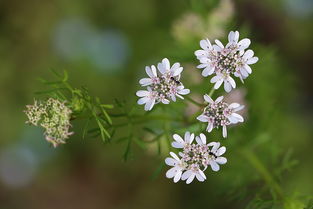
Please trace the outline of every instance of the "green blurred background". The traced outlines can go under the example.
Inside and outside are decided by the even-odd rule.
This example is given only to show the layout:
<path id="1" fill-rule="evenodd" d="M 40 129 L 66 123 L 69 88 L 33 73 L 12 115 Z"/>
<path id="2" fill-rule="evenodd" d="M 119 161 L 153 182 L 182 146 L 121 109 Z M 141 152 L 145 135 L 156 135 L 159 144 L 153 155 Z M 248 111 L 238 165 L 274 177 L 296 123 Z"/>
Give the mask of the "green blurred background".
<path id="1" fill-rule="evenodd" d="M 10 1 L 0 0 L 0 7 L 0 199 L 0 208 L 9 209 L 65 208 L 70 209 L 96 208 L 133 209 L 174 208 L 281 208 L 273 202 L 276 184 L 283 190 L 285 208 L 304 208 L 313 192 L 312 134 L 313 116 L 312 108 L 313 88 L 312 54 L 313 42 L 313 2 L 309 0 L 240 0 L 236 1 L 226 0 L 88 0 L 44 0 Z M 24 106 L 33 102 L 34 92 L 44 88 L 36 78 L 41 77 L 48 78 L 52 77 L 49 69 L 67 70 L 74 86 L 87 86 L 94 95 L 98 95 L 104 103 L 112 103 L 115 98 L 123 98 L 134 103 L 136 99 L 134 94 L 139 88 L 138 81 L 144 74 L 144 66 L 158 63 L 164 57 L 181 62 L 185 69 L 183 77 L 185 86 L 204 94 L 208 89 L 197 86 L 196 82 L 204 82 L 209 89 L 208 79 L 200 80 L 200 71 L 196 69 L 197 61 L 193 54 L 199 47 L 199 40 L 206 37 L 212 40 L 216 38 L 224 40 L 230 30 L 239 30 L 242 37 L 248 37 L 253 41 L 251 46 L 260 60 L 253 68 L 253 73 L 237 92 L 247 107 L 245 124 L 230 130 L 229 139 L 221 142 L 229 149 L 226 155 L 228 162 L 219 173 L 207 172 L 207 182 L 186 185 L 182 182 L 175 184 L 165 177 L 165 167 L 158 175 L 156 171 L 165 158 L 165 154 L 157 155 L 153 147 L 142 149 L 134 143 L 130 159 L 126 162 L 122 161 L 126 142 L 105 144 L 99 138 L 82 140 L 80 133 L 71 137 L 66 144 L 55 149 L 49 146 L 42 135 L 42 130 L 25 125 Z M 80 125 L 74 123 L 74 131 L 78 133 Z M 248 154 L 240 154 L 241 149 L 249 150 Z M 257 166 L 256 162 L 262 162 L 261 168 Z M 257 160 L 250 156 L 254 152 Z"/>

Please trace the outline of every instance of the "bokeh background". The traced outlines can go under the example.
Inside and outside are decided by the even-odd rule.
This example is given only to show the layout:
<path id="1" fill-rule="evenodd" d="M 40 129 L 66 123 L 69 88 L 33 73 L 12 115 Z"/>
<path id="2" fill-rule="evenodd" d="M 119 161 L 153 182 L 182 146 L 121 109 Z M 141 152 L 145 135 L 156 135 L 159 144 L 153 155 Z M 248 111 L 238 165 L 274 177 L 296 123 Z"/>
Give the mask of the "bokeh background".
<path id="1" fill-rule="evenodd" d="M 312 52 L 313 44 L 313 0 L 235 0 L 98 0 L 45 0 L 9 1 L 1 0 L 0 5 L 0 187 L 0 208 L 12 209 L 63 208 L 71 209 L 112 208 L 117 209 L 174 208 L 305 208 L 313 193 L 312 164 L 313 86 Z M 132 151 L 127 162 L 122 161 L 127 142 L 113 142 L 105 144 L 98 138 L 82 139 L 76 124 L 73 129 L 77 134 L 69 139 L 67 144 L 54 149 L 44 139 L 41 129 L 25 125 L 24 106 L 33 102 L 34 92 L 44 88 L 37 78 L 53 79 L 50 69 L 67 70 L 74 86 L 88 86 L 93 95 L 98 95 L 104 103 L 112 103 L 115 98 L 123 98 L 128 101 L 135 102 L 134 92 L 139 89 L 138 79 L 144 75 L 144 66 L 158 63 L 164 56 L 182 63 L 185 69 L 184 82 L 193 90 L 204 94 L 210 86 L 209 80 L 201 78 L 193 52 L 199 48 L 199 40 L 206 37 L 211 40 L 218 38 L 225 41 L 229 30 L 239 30 L 242 37 L 248 37 L 253 41 L 251 46 L 260 60 L 253 68 L 253 73 L 242 86 L 231 95 L 236 100 L 240 100 L 247 105 L 246 123 L 230 131 L 229 138 L 222 142 L 228 149 L 226 156 L 229 161 L 219 173 L 207 172 L 207 182 L 186 185 L 182 182 L 175 184 L 165 177 L 165 167 L 160 167 L 166 155 L 157 153 L 152 145 L 144 149 L 136 144 L 131 145 Z M 280 205 L 274 201 L 279 190 L 284 195 L 284 203 Z M 192 112 L 195 107 L 188 106 L 188 111 Z M 205 83 L 200 89 L 196 83 Z M 201 97 L 194 97 L 201 102 Z"/>

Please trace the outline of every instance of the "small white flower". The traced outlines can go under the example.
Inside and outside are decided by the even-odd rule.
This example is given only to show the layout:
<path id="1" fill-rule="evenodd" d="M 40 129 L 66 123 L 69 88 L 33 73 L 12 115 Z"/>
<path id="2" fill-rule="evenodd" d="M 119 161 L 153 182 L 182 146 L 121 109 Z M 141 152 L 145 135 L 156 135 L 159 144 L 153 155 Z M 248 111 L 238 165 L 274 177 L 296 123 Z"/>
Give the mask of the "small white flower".
<path id="1" fill-rule="evenodd" d="M 145 104 L 145 110 L 150 111 L 154 105 L 161 102 L 164 104 L 169 104 L 171 100 L 176 102 L 176 97 L 183 99 L 182 95 L 190 94 L 190 89 L 185 89 L 183 84 L 180 82 L 181 72 L 183 71 L 183 67 L 181 67 L 179 63 L 175 63 L 171 68 L 168 58 L 164 58 L 161 63 L 157 64 L 157 69 L 153 64 L 151 67 L 147 66 L 145 70 L 149 78 L 142 78 L 139 82 L 142 86 L 147 87 L 147 91 L 140 90 L 136 94 L 140 97 L 144 97 L 138 100 L 138 104 Z"/>
<path id="2" fill-rule="evenodd" d="M 212 142 L 208 144 L 208 146 L 212 146 L 211 150 L 209 152 L 210 157 L 209 158 L 209 163 L 213 171 L 219 171 L 220 167 L 219 164 L 223 164 L 227 163 L 227 159 L 225 157 L 221 157 L 226 151 L 226 147 L 220 147 L 220 143 L 218 142 Z"/>
<path id="3" fill-rule="evenodd" d="M 250 40 L 246 38 L 239 41 L 239 31 L 234 31 L 236 32 L 231 31 L 228 36 L 228 42 L 225 47 L 219 40 L 215 40 L 215 44 L 212 45 L 208 39 L 200 41 L 200 45 L 202 49 L 195 51 L 195 55 L 201 64 L 196 67 L 203 69 L 202 74 L 205 78 L 206 77 L 215 73 L 216 75 L 211 79 L 211 83 L 215 83 L 214 88 L 217 89 L 224 83 L 224 88 L 226 92 L 230 92 L 234 88 L 236 88 L 236 84 L 234 80 L 231 76 L 233 75 L 240 78 L 242 82 L 252 71 L 248 64 L 253 64 L 257 62 L 258 58 L 253 56 L 253 51 L 249 50 L 245 51 L 249 46 L 251 42 Z"/>
<path id="4" fill-rule="evenodd" d="M 237 113 L 236 112 L 244 108 L 244 106 L 237 103 L 233 103 L 229 105 L 228 103 L 224 102 L 223 101 L 223 96 L 218 97 L 215 101 L 211 100 L 213 99 L 207 95 L 204 95 L 204 99 L 208 104 L 204 109 L 203 113 L 199 116 L 196 118 L 200 121 L 209 123 L 208 124 L 206 131 L 210 132 L 214 129 L 212 128 L 217 128 L 222 127 L 223 138 L 227 138 L 227 129 L 226 127 L 231 124 L 235 124 L 239 122 L 243 122 L 244 120 L 242 116 Z"/>
<path id="5" fill-rule="evenodd" d="M 166 173 L 166 177 L 169 178 L 173 178 L 173 179 L 175 183 L 179 181 L 181 178 L 182 173 L 185 168 L 184 162 L 182 162 L 176 154 L 172 152 L 170 152 L 170 154 L 172 157 L 173 158 L 169 157 L 165 159 L 165 163 L 170 166 L 173 166 L 173 168 L 169 169 Z"/>
<path id="6" fill-rule="evenodd" d="M 194 143 L 194 135 L 186 131 L 184 139 L 178 135 L 174 133 L 173 137 L 175 141 L 172 144 L 173 147 L 182 149 L 182 152 L 178 152 L 181 157 L 181 160 L 177 155 L 170 151 L 171 158 L 166 158 L 165 163 L 169 165 L 174 167 L 167 171 L 166 176 L 168 178 L 174 178 L 174 182 L 181 180 L 186 181 L 187 184 L 190 184 L 195 178 L 201 182 L 207 179 L 204 172 L 210 164 L 212 170 L 217 171 L 219 170 L 219 164 L 224 164 L 227 162 L 226 158 L 220 156 L 225 153 L 226 149 L 225 147 L 219 148 L 220 144 L 216 142 L 212 142 L 206 145 L 206 136 L 202 133 L 198 136 L 196 136 L 196 143 Z M 212 145 L 212 149 L 208 148 Z"/>
<path id="7" fill-rule="evenodd" d="M 177 134 L 174 134 L 173 137 L 175 141 L 171 143 L 174 148 L 182 148 L 187 144 L 191 144 L 193 142 L 194 138 L 194 134 L 190 134 L 190 132 L 186 132 L 184 136 L 184 139 L 182 139 L 182 137 Z"/>

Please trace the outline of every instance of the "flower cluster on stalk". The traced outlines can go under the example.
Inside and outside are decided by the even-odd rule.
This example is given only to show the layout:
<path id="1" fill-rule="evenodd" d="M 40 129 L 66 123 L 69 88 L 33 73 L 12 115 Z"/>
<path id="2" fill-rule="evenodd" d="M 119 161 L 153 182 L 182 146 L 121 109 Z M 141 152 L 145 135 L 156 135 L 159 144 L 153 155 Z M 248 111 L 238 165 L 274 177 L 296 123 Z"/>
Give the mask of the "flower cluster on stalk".
<path id="1" fill-rule="evenodd" d="M 139 82 L 142 86 L 147 88 L 147 90 L 140 90 L 136 92 L 136 96 L 141 97 L 137 103 L 140 105 L 146 104 L 144 108 L 146 111 L 150 111 L 154 105 L 159 103 L 168 104 L 172 101 L 176 102 L 176 97 L 183 99 L 181 95 L 185 95 L 190 93 L 190 89 L 185 89 L 183 84 L 180 81 L 181 74 L 183 70 L 179 63 L 175 63 L 171 67 L 169 60 L 166 58 L 164 58 L 161 63 L 159 63 L 156 68 L 153 64 L 152 67 L 146 66 L 145 70 L 149 78 L 142 78 Z"/>
<path id="2" fill-rule="evenodd" d="M 203 113 L 199 116 L 197 118 L 199 121 L 208 123 L 206 130 L 210 132 L 214 129 L 212 128 L 217 128 L 222 127 L 223 138 L 227 138 L 227 131 L 226 126 L 240 122 L 244 121 L 243 117 L 237 113 L 236 112 L 244 108 L 244 106 L 237 103 L 233 103 L 229 104 L 223 101 L 223 96 L 218 97 L 215 101 L 209 96 L 208 95 L 204 95 L 204 99 L 207 103 L 206 107 L 204 108 Z"/>
<path id="3" fill-rule="evenodd" d="M 202 49 L 195 52 L 196 58 L 202 63 L 197 67 L 201 69 L 203 68 L 202 75 L 205 77 L 214 74 L 216 75 L 211 79 L 211 83 L 214 83 L 214 88 L 217 89 L 224 83 L 224 88 L 226 92 L 230 92 L 234 88 L 236 88 L 236 83 L 232 76 L 238 77 L 242 81 L 248 77 L 252 73 L 252 69 L 249 65 L 257 62 L 259 57 L 254 57 L 254 52 L 250 49 L 247 50 L 251 42 L 248 38 L 243 39 L 239 41 L 239 31 L 231 31 L 228 36 L 228 42 L 225 47 L 219 40 L 215 40 L 215 44 L 211 44 L 211 42 L 207 39 L 200 41 L 200 45 Z"/>
<path id="4" fill-rule="evenodd" d="M 71 124 L 70 122 L 72 111 L 66 104 L 66 103 L 50 97 L 47 101 L 35 101 L 33 105 L 27 105 L 25 112 L 29 120 L 25 122 L 35 126 L 40 126 L 45 129 L 44 135 L 47 141 L 53 144 L 54 147 L 56 147 L 60 144 L 64 144 L 66 139 L 74 133 L 69 131 Z"/>
<path id="5" fill-rule="evenodd" d="M 172 178 L 175 183 L 181 180 L 186 181 L 187 184 L 191 183 L 195 178 L 199 181 L 203 182 L 206 178 L 204 172 L 209 165 L 213 171 L 218 171 L 220 168 L 219 164 L 224 164 L 228 161 L 226 158 L 221 156 L 226 152 L 226 147 L 220 147 L 220 142 L 214 142 L 206 143 L 206 136 L 202 133 L 198 136 L 194 137 L 194 134 L 190 134 L 189 132 L 186 132 L 184 138 L 176 134 L 172 135 L 175 141 L 172 143 L 172 147 L 182 149 L 182 152 L 179 152 L 180 159 L 174 152 L 170 152 L 171 157 L 165 158 L 165 163 L 173 167 L 166 172 L 166 178 Z M 193 143 L 195 138 L 196 143 Z"/>

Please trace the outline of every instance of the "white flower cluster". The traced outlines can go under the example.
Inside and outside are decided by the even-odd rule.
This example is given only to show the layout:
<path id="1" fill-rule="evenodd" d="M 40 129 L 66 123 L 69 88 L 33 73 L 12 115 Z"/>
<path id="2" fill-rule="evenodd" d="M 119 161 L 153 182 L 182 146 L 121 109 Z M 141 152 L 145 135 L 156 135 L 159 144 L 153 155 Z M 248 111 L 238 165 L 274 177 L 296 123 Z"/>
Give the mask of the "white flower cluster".
<path id="1" fill-rule="evenodd" d="M 226 152 L 226 147 L 220 147 L 220 142 L 211 142 L 207 144 L 205 135 L 201 133 L 200 136 L 193 137 L 195 135 L 188 132 L 186 132 L 183 140 L 183 138 L 176 134 L 172 135 L 175 141 L 172 144 L 173 147 L 182 149 L 182 152 L 179 152 L 180 159 L 174 152 L 170 152 L 171 157 L 165 158 L 165 164 L 173 167 L 167 171 L 166 176 L 168 178 L 173 178 L 175 183 L 181 180 L 186 181 L 187 184 L 191 183 L 195 178 L 202 182 L 206 179 L 204 172 L 209 165 L 213 171 L 218 171 L 220 168 L 219 164 L 224 164 L 228 161 L 226 158 L 221 156 Z M 196 143 L 193 143 L 195 138 Z"/>
<path id="2" fill-rule="evenodd" d="M 228 36 L 228 42 L 225 47 L 219 40 L 215 40 L 215 44 L 212 45 L 208 39 L 200 41 L 200 45 L 202 49 L 195 52 L 196 57 L 201 63 L 197 68 L 203 68 L 202 75 L 206 77 L 214 73 L 216 75 L 211 79 L 211 83 L 215 83 L 214 88 L 217 89 L 224 83 L 224 88 L 226 92 L 230 92 L 232 88 L 236 88 L 236 84 L 234 79 L 231 76 L 239 77 L 242 82 L 252 73 L 251 67 L 249 65 L 257 62 L 258 58 L 254 56 L 254 52 L 250 49 L 246 50 L 249 46 L 251 42 L 250 40 L 246 38 L 239 41 L 239 31 L 234 31 L 236 32 L 231 31 Z"/>
<path id="3" fill-rule="evenodd" d="M 38 127 L 38 124 L 45 129 L 44 135 L 47 141 L 53 144 L 54 147 L 56 147 L 60 144 L 64 144 L 66 139 L 74 133 L 68 131 L 71 126 L 70 122 L 72 111 L 70 108 L 65 105 L 65 103 L 53 98 L 49 98 L 46 102 L 39 102 L 35 101 L 33 105 L 27 105 L 25 112 L 29 120 L 25 122 Z"/>
<path id="4" fill-rule="evenodd" d="M 202 122 L 207 122 L 208 124 L 206 131 L 210 132 L 214 129 L 212 128 L 217 128 L 222 127 L 223 131 L 223 137 L 226 138 L 227 136 L 227 131 L 226 126 L 240 122 L 244 121 L 243 117 L 237 113 L 236 112 L 243 109 L 245 107 L 244 106 L 237 103 L 235 103 L 229 104 L 223 101 L 223 96 L 218 97 L 215 101 L 211 100 L 213 99 L 207 95 L 204 95 L 204 100 L 208 103 L 203 112 L 200 116 L 197 117 L 198 120 Z"/>
<path id="5" fill-rule="evenodd" d="M 177 97 L 184 99 L 181 95 L 185 95 L 190 93 L 190 89 L 185 89 L 183 84 L 180 82 L 181 72 L 183 71 L 183 67 L 181 67 L 179 63 L 175 63 L 171 67 L 169 60 L 165 58 L 157 65 L 157 69 L 154 65 L 150 66 L 152 67 L 146 66 L 146 72 L 149 78 L 144 78 L 139 81 L 142 87 L 147 87 L 147 90 L 141 90 L 137 91 L 136 96 L 141 97 L 138 101 L 139 105 L 145 104 L 145 110 L 150 111 L 154 105 L 158 103 L 169 104 L 171 100 L 175 102 Z"/>

